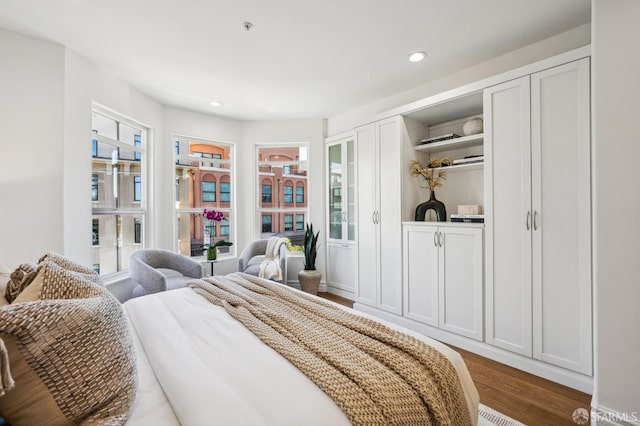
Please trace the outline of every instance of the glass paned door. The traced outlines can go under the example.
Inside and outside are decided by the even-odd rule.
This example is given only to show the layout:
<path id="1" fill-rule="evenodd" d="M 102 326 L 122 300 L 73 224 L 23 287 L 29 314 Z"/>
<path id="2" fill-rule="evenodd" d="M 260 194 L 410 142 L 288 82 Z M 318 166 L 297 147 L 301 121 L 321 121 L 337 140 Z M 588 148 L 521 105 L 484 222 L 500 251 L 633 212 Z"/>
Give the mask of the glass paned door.
<path id="1" fill-rule="evenodd" d="M 347 233 L 347 239 L 350 241 L 355 241 L 355 166 L 355 161 L 354 142 L 353 140 L 349 140 L 346 147 L 347 155 L 347 201 L 346 205 Z"/>
<path id="2" fill-rule="evenodd" d="M 343 239 L 343 221 L 344 217 L 343 212 L 343 171 L 344 169 L 342 161 L 342 144 L 336 144 L 329 147 L 329 234 L 329 238 L 334 239 Z"/>

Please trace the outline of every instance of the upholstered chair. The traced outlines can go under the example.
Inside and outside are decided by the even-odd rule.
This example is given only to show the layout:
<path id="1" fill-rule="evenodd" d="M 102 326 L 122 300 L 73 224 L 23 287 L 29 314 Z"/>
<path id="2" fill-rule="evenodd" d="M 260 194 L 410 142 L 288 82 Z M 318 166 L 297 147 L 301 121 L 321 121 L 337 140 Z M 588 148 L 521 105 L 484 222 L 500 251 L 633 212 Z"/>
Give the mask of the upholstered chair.
<path id="1" fill-rule="evenodd" d="M 256 276 L 259 276 L 260 265 L 264 260 L 268 242 L 268 238 L 261 240 L 256 240 L 248 244 L 243 250 L 238 259 L 238 271 Z M 282 273 L 283 279 L 286 283 L 286 255 L 287 251 L 285 243 L 280 246 L 279 257 L 279 262 Z"/>
<path id="2" fill-rule="evenodd" d="M 203 272 L 202 265 L 188 257 L 176 253 L 168 250 L 156 249 L 143 249 L 132 253 L 129 258 L 129 271 L 130 277 L 139 285 L 133 289 L 133 297 L 137 297 L 145 295 L 174 289 L 184 287 L 187 282 L 195 278 L 203 278 Z"/>

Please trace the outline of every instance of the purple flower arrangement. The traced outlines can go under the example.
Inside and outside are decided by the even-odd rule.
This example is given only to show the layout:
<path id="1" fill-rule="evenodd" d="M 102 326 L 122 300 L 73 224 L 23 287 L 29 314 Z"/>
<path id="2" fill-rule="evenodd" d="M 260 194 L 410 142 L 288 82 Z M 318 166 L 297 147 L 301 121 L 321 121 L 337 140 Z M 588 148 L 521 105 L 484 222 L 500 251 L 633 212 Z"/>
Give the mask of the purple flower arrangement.
<path id="1" fill-rule="evenodd" d="M 209 220 L 213 220 L 219 222 L 225 219 L 224 214 L 224 213 L 220 211 L 204 209 L 203 213 L 205 217 Z"/>

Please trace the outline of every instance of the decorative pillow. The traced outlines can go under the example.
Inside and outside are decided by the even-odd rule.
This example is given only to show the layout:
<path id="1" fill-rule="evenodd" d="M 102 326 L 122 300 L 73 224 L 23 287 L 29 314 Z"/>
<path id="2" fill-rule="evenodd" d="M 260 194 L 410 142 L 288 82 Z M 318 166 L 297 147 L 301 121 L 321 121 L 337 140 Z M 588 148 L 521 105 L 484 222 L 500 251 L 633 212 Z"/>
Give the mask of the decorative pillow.
<path id="1" fill-rule="evenodd" d="M 1 375 L 6 394 L 0 398 L 0 412 L 7 421 L 13 424 L 39 424 L 80 423 L 123 424 L 134 400 L 137 385 L 136 364 L 131 335 L 120 304 L 107 290 L 51 262 L 46 262 L 41 265 L 33 284 L 40 287 L 40 300 L 23 303 L 15 303 L 0 308 L 0 335 L 6 347 L 3 352 L 8 353 L 9 368 L 2 362 Z M 7 372 L 12 372 L 15 386 L 11 391 L 11 377 Z"/>
<path id="2" fill-rule="evenodd" d="M 52 252 L 48 252 L 39 259 L 38 263 L 40 264 L 46 261 L 52 262 L 65 269 L 82 275 L 86 279 L 102 286 L 105 286 L 99 275 L 90 268 L 75 262 L 59 254 Z"/>
<path id="3" fill-rule="evenodd" d="M 35 277 L 38 266 L 37 264 L 26 263 L 18 266 L 18 268 L 10 275 L 10 279 L 7 283 L 5 292 L 5 296 L 8 302 L 12 303 L 15 299 L 31 282 Z"/>

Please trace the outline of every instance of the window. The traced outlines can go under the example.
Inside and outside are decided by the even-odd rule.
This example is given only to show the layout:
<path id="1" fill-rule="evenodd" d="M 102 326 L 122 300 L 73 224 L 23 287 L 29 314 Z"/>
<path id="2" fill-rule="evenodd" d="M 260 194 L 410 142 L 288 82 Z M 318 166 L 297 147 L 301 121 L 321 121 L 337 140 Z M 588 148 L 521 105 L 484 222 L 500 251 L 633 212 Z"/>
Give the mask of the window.
<path id="1" fill-rule="evenodd" d="M 284 202 L 287 203 L 293 203 L 293 187 L 291 186 L 285 186 L 284 189 Z"/>
<path id="2" fill-rule="evenodd" d="M 91 185 L 92 195 L 92 256 L 94 268 L 104 275 L 126 270 L 130 253 L 141 248 L 143 244 L 143 229 L 146 210 L 143 185 L 146 181 L 145 153 L 148 129 L 132 121 L 103 110 L 95 105 L 92 114 L 92 151 L 91 155 L 92 167 Z"/>
<path id="3" fill-rule="evenodd" d="M 273 235 L 286 236 L 296 245 L 302 244 L 304 236 L 304 230 L 298 223 L 300 217 L 304 226 L 304 219 L 308 217 L 305 198 L 308 176 L 308 149 L 306 144 L 273 144 L 271 145 L 258 145 L 256 149 L 257 163 L 256 187 L 258 212 L 256 219 L 260 222 L 255 225 L 261 232 L 260 238 L 267 238 Z"/>
<path id="4" fill-rule="evenodd" d="M 92 268 L 93 270 L 96 274 L 100 274 L 100 264 L 93 264 Z"/>
<path id="5" fill-rule="evenodd" d="M 223 202 L 229 203 L 231 200 L 231 186 L 229 182 L 221 182 L 220 185 L 220 201 Z"/>
<path id="6" fill-rule="evenodd" d="M 263 184 L 262 187 L 262 202 L 265 203 L 271 203 L 272 201 L 272 185 L 268 184 Z"/>
<path id="7" fill-rule="evenodd" d="M 263 215 L 262 218 L 262 233 L 271 233 L 272 231 L 272 216 L 270 215 Z"/>
<path id="8" fill-rule="evenodd" d="M 223 240 L 234 242 L 234 205 L 231 194 L 235 191 L 233 178 L 234 158 L 234 145 L 230 143 L 199 139 L 175 135 L 172 149 L 175 157 L 175 168 L 176 248 L 179 253 L 188 256 L 204 256 L 202 246 Z M 224 212 L 225 219 L 220 222 L 207 220 L 203 215 L 204 208 Z M 218 248 L 218 254 L 222 256 L 235 253 L 235 246 Z"/>
<path id="9" fill-rule="evenodd" d="M 141 176 L 134 176 L 134 182 L 133 180 L 134 188 L 134 195 L 133 200 L 137 202 L 141 202 Z"/>
<path id="10" fill-rule="evenodd" d="M 141 244 L 142 242 L 142 223 L 141 219 L 135 217 L 134 222 L 134 243 L 137 244 Z"/>
<path id="11" fill-rule="evenodd" d="M 296 217 L 296 222 L 295 229 L 296 231 L 300 230 L 304 230 L 304 215 L 302 214 L 297 214 Z"/>
<path id="12" fill-rule="evenodd" d="M 141 148 L 141 135 L 134 135 L 134 146 L 138 148 Z M 135 152 L 134 155 L 134 160 L 139 161 L 141 160 L 141 153 L 139 152 Z"/>
<path id="13" fill-rule="evenodd" d="M 95 246 L 99 246 L 99 219 L 93 217 L 92 222 L 92 245 Z"/>
<path id="14" fill-rule="evenodd" d="M 293 215 L 289 214 L 285 214 L 284 217 L 284 230 L 287 231 L 292 231 L 293 229 Z"/>
<path id="15" fill-rule="evenodd" d="M 92 201 L 98 201 L 99 182 L 98 175 L 99 174 L 92 174 Z"/>
<path id="16" fill-rule="evenodd" d="M 205 202 L 215 202 L 216 200 L 216 186 L 215 182 L 206 181 L 202 181 L 202 201 Z"/>
<path id="17" fill-rule="evenodd" d="M 300 204 L 304 203 L 304 186 L 296 186 L 296 203 L 300 203 Z"/>

